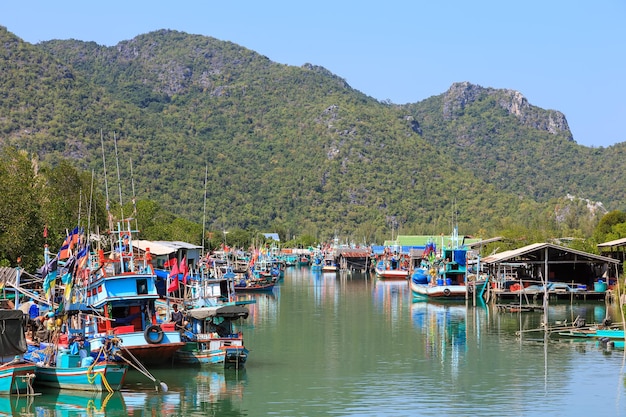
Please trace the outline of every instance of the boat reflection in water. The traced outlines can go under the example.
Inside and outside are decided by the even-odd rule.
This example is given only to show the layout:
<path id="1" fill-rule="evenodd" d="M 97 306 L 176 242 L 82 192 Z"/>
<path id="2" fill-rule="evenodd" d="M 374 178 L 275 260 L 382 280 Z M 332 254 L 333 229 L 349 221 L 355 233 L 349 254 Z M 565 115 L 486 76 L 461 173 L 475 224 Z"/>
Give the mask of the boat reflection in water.
<path id="1" fill-rule="evenodd" d="M 405 306 L 410 302 L 410 288 L 406 280 L 387 280 L 375 279 L 373 289 L 373 300 L 376 307 L 383 310 L 385 314 L 390 316 L 394 320 L 405 310 Z"/>
<path id="2" fill-rule="evenodd" d="M 32 414 L 33 405 L 32 405 L 35 397 L 30 396 L 4 395 L 0 395 L 0 416 L 19 416 Z"/>
<path id="3" fill-rule="evenodd" d="M 237 294 L 237 302 L 249 302 L 246 306 L 249 311 L 249 315 L 245 325 L 249 325 L 256 326 L 262 323 L 275 324 L 279 311 L 280 286 L 276 285 L 272 292 L 262 293 L 241 293 Z"/>
<path id="4" fill-rule="evenodd" d="M 36 397 L 34 401 L 31 400 L 28 408 L 22 408 L 22 412 L 14 415 L 32 415 L 52 417 L 97 416 L 115 416 L 128 415 L 126 405 L 122 393 L 118 391 L 112 392 L 102 392 L 70 390 L 63 390 L 43 389 L 41 397 Z"/>
<path id="5" fill-rule="evenodd" d="M 426 336 L 422 338 L 424 353 L 431 359 L 437 359 L 443 363 L 450 361 L 453 369 L 458 367 L 459 360 L 467 349 L 467 336 L 466 332 L 467 308 L 465 304 L 451 303 L 437 303 L 430 301 L 413 301 L 411 308 L 411 316 L 414 326 L 420 330 Z"/>
<path id="6" fill-rule="evenodd" d="M 244 388 L 247 380 L 245 368 L 237 369 L 224 369 L 214 370 L 203 368 L 196 372 L 189 385 L 185 387 L 185 406 L 192 410 L 207 410 L 208 408 L 217 409 L 223 407 L 223 403 L 230 404 L 234 402 L 240 403 L 243 398 Z"/>

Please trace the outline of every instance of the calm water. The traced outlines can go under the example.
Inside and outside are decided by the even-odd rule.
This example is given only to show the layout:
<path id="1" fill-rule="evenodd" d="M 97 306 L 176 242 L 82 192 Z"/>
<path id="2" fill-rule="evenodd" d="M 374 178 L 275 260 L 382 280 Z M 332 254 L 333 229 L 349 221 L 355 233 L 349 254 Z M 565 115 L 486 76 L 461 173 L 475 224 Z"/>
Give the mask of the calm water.
<path id="1" fill-rule="evenodd" d="M 271 295 L 251 295 L 258 302 L 250 306 L 251 315 L 241 326 L 251 353 L 246 369 L 238 372 L 207 368 L 180 368 L 152 370 L 153 376 L 169 385 L 168 393 L 155 392 L 154 383 L 138 373 L 129 376 L 127 389 L 109 397 L 75 393 L 45 393 L 34 400 L 0 398 L 0 415 L 65 416 L 166 416 L 312 416 L 325 415 L 348 416 L 533 416 L 626 416 L 626 394 L 623 350 L 608 351 L 592 342 L 575 342 L 551 338 L 546 344 L 541 333 L 529 332 L 516 337 L 517 329 L 537 329 L 541 319 L 540 313 L 504 313 L 488 307 L 467 307 L 463 304 L 439 304 L 413 301 L 407 282 L 382 282 L 363 275 L 314 274 L 310 270 L 295 268 L 287 271 L 284 279 Z M 550 306 L 549 321 L 572 320 L 578 316 L 585 317 L 588 322 L 601 321 L 608 312 L 604 302 L 572 304 L 562 304 Z M 620 321 L 610 305 L 608 311 L 614 321 Z"/>

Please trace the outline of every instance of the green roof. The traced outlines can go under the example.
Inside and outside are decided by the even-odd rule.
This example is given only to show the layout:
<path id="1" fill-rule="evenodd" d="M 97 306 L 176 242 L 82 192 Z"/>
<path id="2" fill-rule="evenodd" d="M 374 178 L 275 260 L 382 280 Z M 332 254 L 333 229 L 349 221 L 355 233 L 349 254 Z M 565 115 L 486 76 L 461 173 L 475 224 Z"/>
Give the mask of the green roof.
<path id="1" fill-rule="evenodd" d="M 398 235 L 395 241 L 385 241 L 384 246 L 391 246 L 395 245 L 406 246 L 425 246 L 427 242 L 433 241 L 438 247 L 445 246 L 445 247 L 452 246 L 452 236 L 446 236 L 438 235 L 440 236 L 426 235 Z M 479 238 L 463 238 L 463 236 L 459 236 L 459 244 L 463 243 L 468 244 L 475 243 L 482 240 Z"/>

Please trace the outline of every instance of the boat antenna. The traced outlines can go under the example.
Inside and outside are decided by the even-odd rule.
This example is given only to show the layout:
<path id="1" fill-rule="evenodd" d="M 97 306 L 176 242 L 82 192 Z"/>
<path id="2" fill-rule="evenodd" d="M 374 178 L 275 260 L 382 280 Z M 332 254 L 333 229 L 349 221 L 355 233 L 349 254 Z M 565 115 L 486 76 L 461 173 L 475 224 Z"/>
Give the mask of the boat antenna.
<path id="1" fill-rule="evenodd" d="M 132 157 L 130 160 L 131 187 L 132 185 L 132 197 L 133 213 L 133 217 L 135 220 L 135 229 L 138 230 L 137 214 L 136 199 L 135 189 L 134 182 L 133 170 Z"/>
<path id="2" fill-rule="evenodd" d="M 106 202 L 106 209 L 108 216 L 109 230 L 113 231 L 113 220 L 112 215 L 110 209 L 110 204 L 108 186 L 107 172 L 106 167 L 104 147 L 102 128 L 101 130 L 101 142 L 102 152 L 103 164 L 105 184 Z"/>
<path id="3" fill-rule="evenodd" d="M 204 258 L 205 245 L 206 215 L 206 209 L 207 193 L 208 171 L 208 164 L 206 164 L 205 171 L 204 192 L 203 216 L 203 221 L 202 242 L 202 258 Z"/>
<path id="4" fill-rule="evenodd" d="M 114 134 L 114 138 L 115 152 L 117 171 L 118 188 L 120 203 L 120 210 L 121 220 L 124 220 L 123 207 L 122 195 L 121 184 L 120 175 L 119 162 L 117 145 L 117 141 L 115 131 Z"/>

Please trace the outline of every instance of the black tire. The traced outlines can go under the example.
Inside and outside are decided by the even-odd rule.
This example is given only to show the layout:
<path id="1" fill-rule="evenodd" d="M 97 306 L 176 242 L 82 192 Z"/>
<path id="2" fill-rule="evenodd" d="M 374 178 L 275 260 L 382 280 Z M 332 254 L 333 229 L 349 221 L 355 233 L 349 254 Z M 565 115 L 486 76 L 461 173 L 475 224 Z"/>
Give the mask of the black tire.
<path id="1" fill-rule="evenodd" d="M 450 289 L 446 288 L 443 291 L 443 292 L 446 297 L 450 295 Z"/>
<path id="2" fill-rule="evenodd" d="M 145 329 L 144 334 L 145 339 L 148 343 L 153 344 L 158 344 L 162 342 L 164 335 L 163 331 L 160 326 L 156 325 L 150 325 Z"/>

